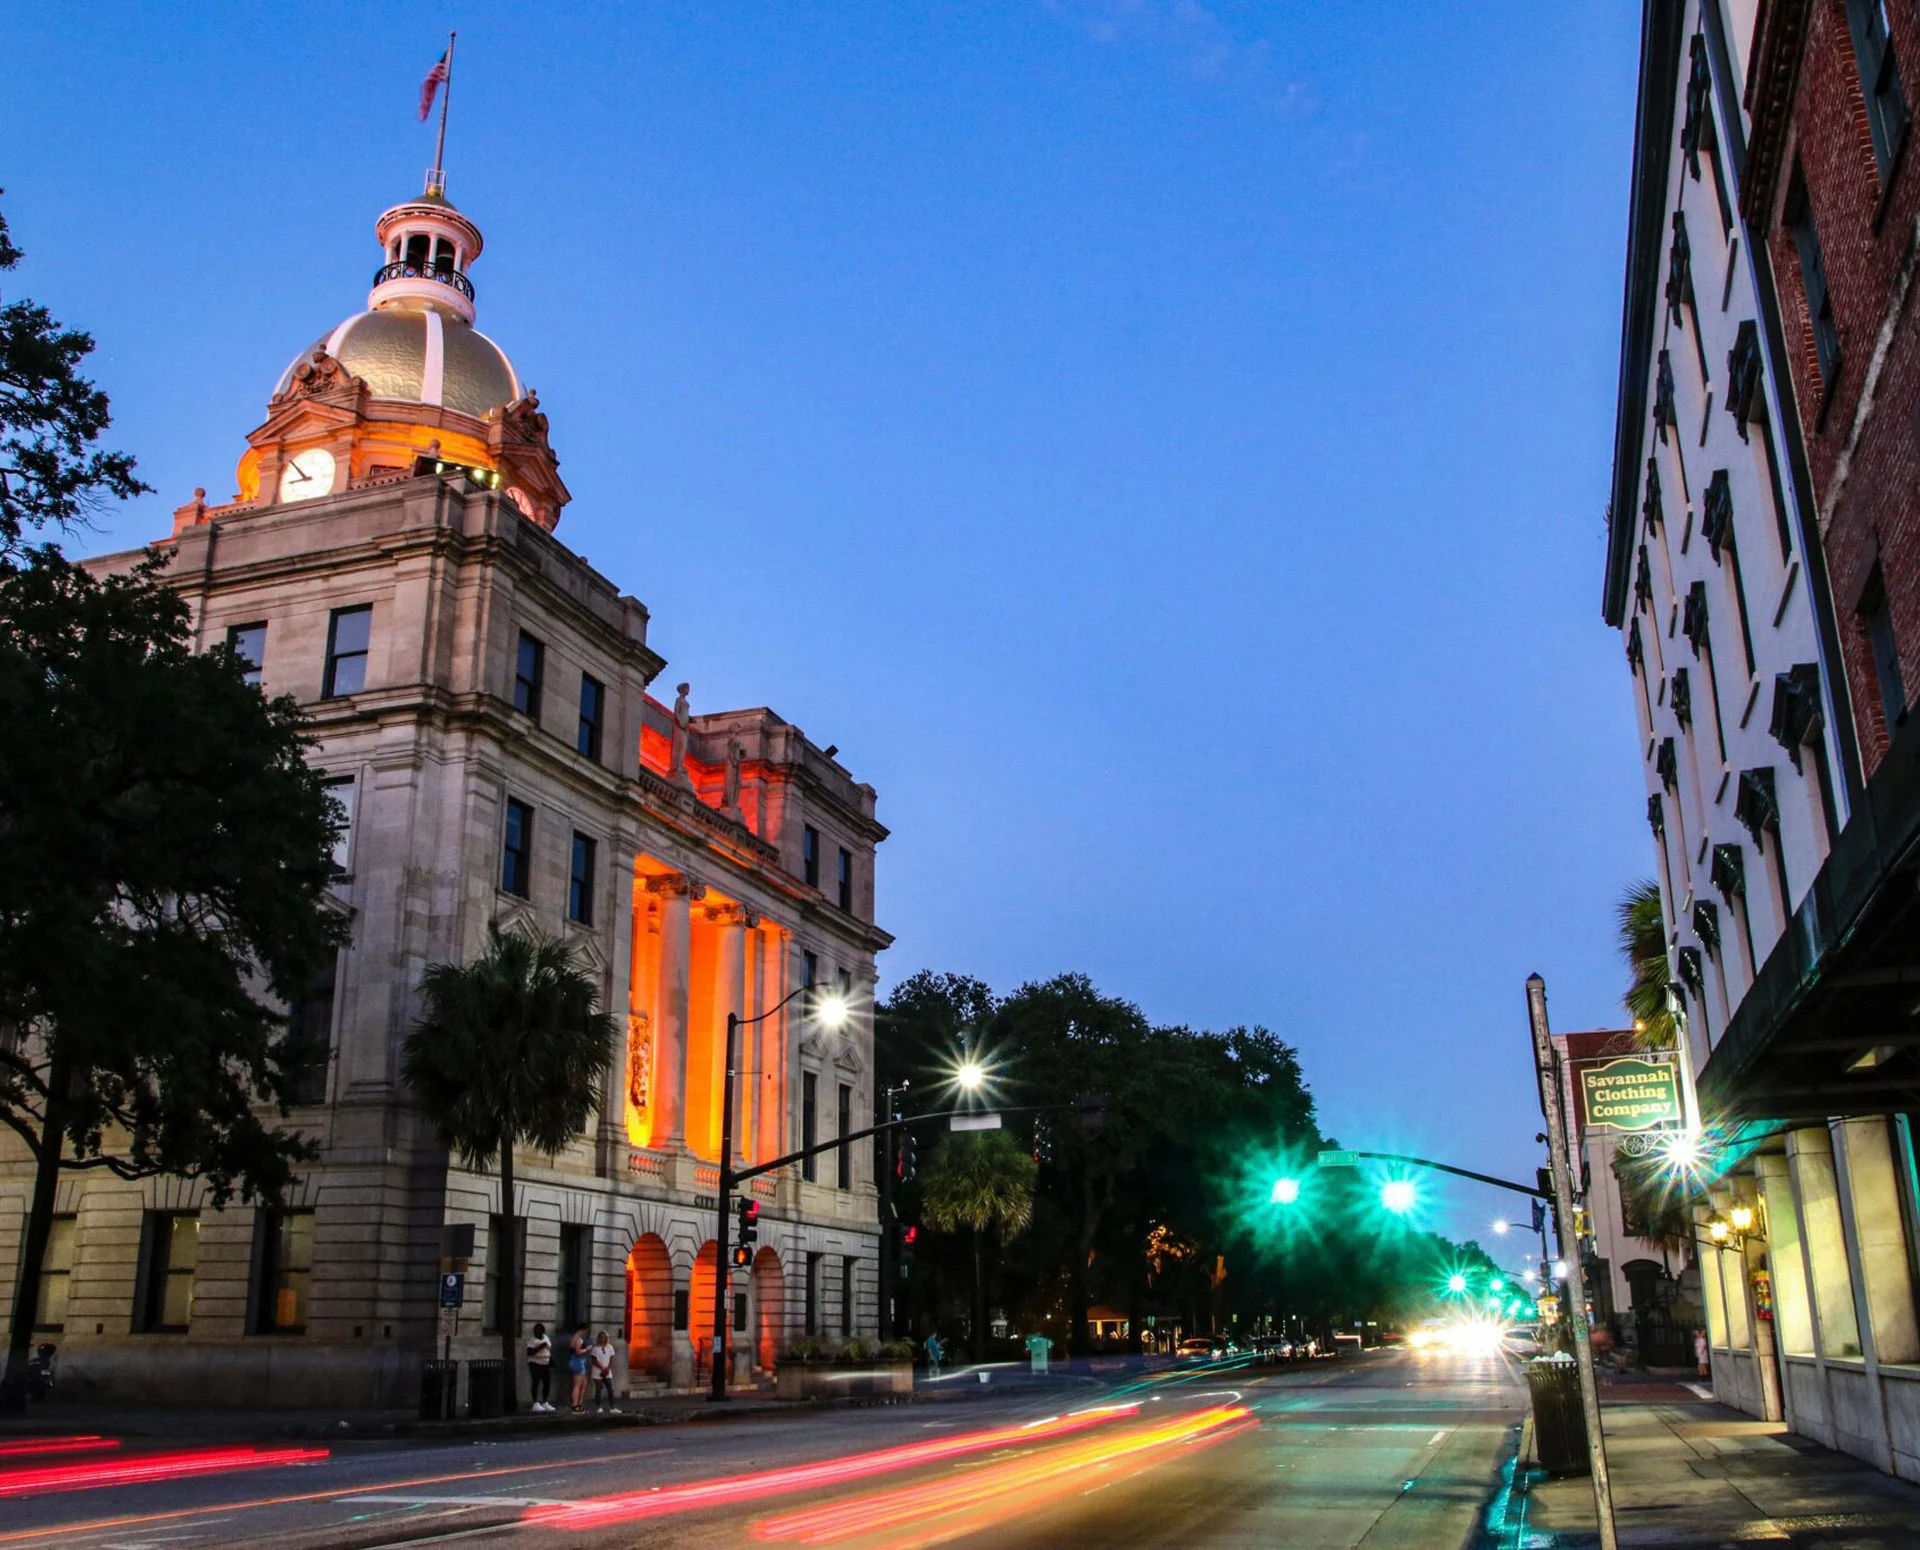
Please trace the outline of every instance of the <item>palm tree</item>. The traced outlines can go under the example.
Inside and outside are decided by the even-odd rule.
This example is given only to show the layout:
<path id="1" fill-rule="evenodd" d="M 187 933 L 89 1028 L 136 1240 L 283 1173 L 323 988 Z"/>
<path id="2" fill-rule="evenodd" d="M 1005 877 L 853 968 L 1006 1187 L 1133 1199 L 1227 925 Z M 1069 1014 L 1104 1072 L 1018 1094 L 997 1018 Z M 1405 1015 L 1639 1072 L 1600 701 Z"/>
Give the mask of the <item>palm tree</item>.
<path id="1" fill-rule="evenodd" d="M 922 1210 L 928 1225 L 944 1233 L 969 1228 L 973 1238 L 974 1288 L 972 1343 L 975 1357 L 983 1355 L 987 1328 L 984 1257 L 986 1236 L 1015 1237 L 1031 1223 L 1037 1166 L 1031 1154 L 1021 1149 L 1005 1131 L 990 1131 L 949 1136 L 921 1175 Z"/>
<path id="2" fill-rule="evenodd" d="M 601 1081 L 613 1063 L 617 1024 L 612 1016 L 599 1009 L 595 982 L 577 966 L 568 944 L 540 932 L 490 926 L 486 949 L 468 965 L 441 963 L 428 967 L 423 982 L 426 1009 L 403 1047 L 403 1073 L 424 1116 L 437 1127 L 442 1142 L 472 1168 L 484 1168 L 498 1158 L 504 1230 L 499 1248 L 500 1294 L 497 1314 L 511 1410 L 518 1339 L 518 1244 L 514 1224 L 514 1157 L 516 1142 L 552 1154 L 578 1136 L 598 1106 Z"/>
<path id="3" fill-rule="evenodd" d="M 1651 1050 L 1674 1049 L 1678 1043 L 1677 1028 L 1668 987 L 1671 980 L 1661 899 L 1657 884 L 1648 879 L 1629 886 L 1617 904 L 1618 942 L 1632 975 L 1622 1002 L 1640 1032 L 1642 1045 Z"/>

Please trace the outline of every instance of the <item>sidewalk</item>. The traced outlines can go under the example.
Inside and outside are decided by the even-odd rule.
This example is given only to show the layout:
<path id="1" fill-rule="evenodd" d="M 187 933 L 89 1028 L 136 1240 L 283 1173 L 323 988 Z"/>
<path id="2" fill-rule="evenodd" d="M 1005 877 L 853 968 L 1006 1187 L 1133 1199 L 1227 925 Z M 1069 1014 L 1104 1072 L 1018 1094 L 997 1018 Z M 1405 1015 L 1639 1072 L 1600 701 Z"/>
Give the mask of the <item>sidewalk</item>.
<path id="1" fill-rule="evenodd" d="M 1604 1390 L 1603 1418 L 1619 1539 L 1621 1546 L 1716 1546 L 1759 1543 L 1830 1547 L 1911 1547 L 1920 1543 L 1920 1489 L 1866 1464 L 1724 1406 L 1699 1399 L 1683 1384 L 1638 1383 Z M 1586 1477 L 1549 1481 L 1524 1455 L 1518 1462 L 1502 1545 L 1568 1550 L 1598 1544 L 1591 1481 Z M 1646 1393 L 1655 1387 L 1669 1390 L 1664 1397 Z"/>

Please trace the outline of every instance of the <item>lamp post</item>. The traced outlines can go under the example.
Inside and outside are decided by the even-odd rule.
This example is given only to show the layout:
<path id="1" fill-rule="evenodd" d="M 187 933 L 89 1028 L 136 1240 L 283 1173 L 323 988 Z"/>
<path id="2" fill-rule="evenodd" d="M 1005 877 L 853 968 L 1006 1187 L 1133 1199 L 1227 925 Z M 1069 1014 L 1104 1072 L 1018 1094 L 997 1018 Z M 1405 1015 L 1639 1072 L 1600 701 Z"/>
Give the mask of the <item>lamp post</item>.
<path id="1" fill-rule="evenodd" d="M 880 1172 L 879 1307 L 879 1333 L 882 1340 L 891 1339 L 893 1324 L 893 1304 L 895 1295 L 893 1246 L 895 1229 L 893 1191 L 897 1138 L 891 1128 L 882 1132 L 882 1164 Z M 900 1118 L 897 1099 L 911 1084 L 903 1080 L 883 1090 L 881 1096 L 884 1119 L 890 1124 Z"/>
<path id="2" fill-rule="evenodd" d="M 736 1041 L 738 1029 L 771 1018 L 798 997 L 816 989 L 805 985 L 796 988 L 774 1006 L 751 1018 L 743 1018 L 729 1009 L 726 1026 L 721 1141 L 716 1204 L 716 1248 L 710 1400 L 722 1403 L 726 1400 L 727 1333 L 729 1322 L 728 1293 L 730 1282 L 730 1198 L 735 1181 L 733 1169 L 733 1142 Z M 849 1010 L 843 997 L 828 994 L 813 1008 L 816 1021 L 830 1030 L 844 1026 Z"/>

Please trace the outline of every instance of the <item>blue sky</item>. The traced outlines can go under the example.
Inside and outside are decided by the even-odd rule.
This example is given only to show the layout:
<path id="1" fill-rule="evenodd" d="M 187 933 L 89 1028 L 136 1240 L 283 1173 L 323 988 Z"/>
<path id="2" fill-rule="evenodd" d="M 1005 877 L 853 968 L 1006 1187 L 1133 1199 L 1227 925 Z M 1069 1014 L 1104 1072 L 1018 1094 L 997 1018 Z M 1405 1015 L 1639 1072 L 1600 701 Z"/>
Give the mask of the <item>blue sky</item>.
<path id="1" fill-rule="evenodd" d="M 540 392 L 574 497 L 559 535 L 650 606 L 654 641 L 703 710 L 768 703 L 881 791 L 880 919 L 899 936 L 884 975 L 952 968 L 1002 986 L 1075 969 L 1164 1022 L 1268 1024 L 1298 1045 L 1328 1127 L 1348 1146 L 1395 1146 L 1526 1178 L 1538 1157 L 1522 980 L 1544 973 L 1558 1029 L 1613 1025 L 1624 971 L 1613 949 L 1612 901 L 1651 865 L 1625 665 L 1598 613 L 1637 33 L 1634 8 L 1013 0 L 998 4 L 92 6 L 27 3 L 0 11 L 0 184 L 26 263 L 10 284 L 98 336 L 97 375 L 156 495 L 109 514 L 76 548 L 95 553 L 158 537 L 196 484 L 228 497 L 236 458 L 286 360 L 364 302 L 377 211 L 416 191 L 433 146 L 413 107 L 447 25 L 459 27 L 448 192 L 484 229 L 478 319 Z M 1503 1206 L 1450 1185 L 1447 1224 L 1472 1231 Z"/>

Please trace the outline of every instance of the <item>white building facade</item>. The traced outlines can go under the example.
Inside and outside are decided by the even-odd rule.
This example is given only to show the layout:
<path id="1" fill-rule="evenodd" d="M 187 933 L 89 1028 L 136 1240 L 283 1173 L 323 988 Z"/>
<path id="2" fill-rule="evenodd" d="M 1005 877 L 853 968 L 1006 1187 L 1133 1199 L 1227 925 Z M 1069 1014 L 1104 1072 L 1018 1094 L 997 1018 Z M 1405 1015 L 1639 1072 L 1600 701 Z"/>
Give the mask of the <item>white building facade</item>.
<path id="1" fill-rule="evenodd" d="M 380 217 L 383 262 L 365 310 L 331 330 L 287 369 L 241 461 L 236 500 L 210 507 L 201 493 L 177 514 L 168 579 L 191 601 L 200 647 L 232 643 L 269 695 L 293 694 L 313 717 L 319 765 L 352 820 L 340 846 L 337 900 L 351 922 L 351 945 L 291 1015 L 309 1057 L 307 1086 L 288 1123 L 319 1143 L 322 1158 L 276 1208 L 212 1207 L 190 1180 L 65 1177 L 36 1323 L 58 1347 L 63 1387 L 100 1396 L 314 1404 L 412 1403 L 419 1359 L 439 1353 L 438 1287 L 447 1227 L 474 1228 L 468 1299 L 453 1330 L 454 1356 L 494 1357 L 500 1235 L 524 1233 L 522 1323 L 608 1328 L 620 1342 L 627 1388 L 701 1382 L 712 1346 L 716 1190 L 728 1012 L 750 1020 L 736 1062 L 736 1165 L 767 1160 L 873 1123 L 871 989 L 888 935 L 874 924 L 875 794 L 789 722 L 765 708 L 695 716 L 687 692 L 648 694 L 666 664 L 649 642 L 649 611 L 552 536 L 566 500 L 542 415 L 502 350 L 472 328 L 478 228 L 433 191 Z M 516 1200 L 450 1158 L 411 1106 L 398 1067 L 428 964 L 472 958 L 495 922 L 564 934 L 622 1022 L 623 1045 L 599 1115 L 559 1155 L 520 1154 Z M 878 1228 L 872 1147 L 852 1145 L 752 1182 L 762 1212 L 753 1266 L 731 1279 L 733 1378 L 768 1368 L 793 1337 L 871 1335 L 877 1330 Z M 20 1153 L 0 1147 L 0 1281 L 11 1283 L 31 1180 Z M 853 1018 L 831 1033 L 810 1019 L 810 985 L 847 993 Z"/>
<path id="2" fill-rule="evenodd" d="M 1864 801 L 1822 550 L 1768 258 L 1740 213 L 1756 0 L 1650 0 L 1645 10 L 1604 615 L 1622 634 L 1631 671 L 1673 983 L 1701 1125 L 1699 1159 L 1674 1170 L 1696 1202 L 1702 1291 L 1717 1398 L 1913 1478 L 1920 1478 L 1920 1339 L 1914 1317 L 1916 1191 L 1909 1124 L 1865 1084 L 1815 1092 L 1782 1057 L 1841 1050 L 1835 1069 L 1871 1073 L 1876 1028 L 1818 1029 L 1767 1050 L 1746 1030 L 1785 1011 L 1776 988 L 1827 893 L 1835 854 Z"/>

